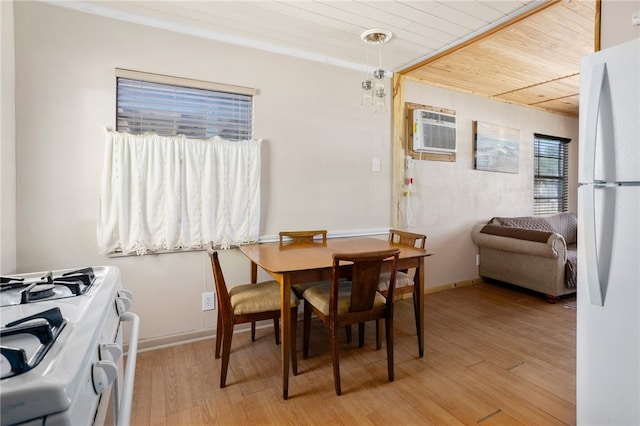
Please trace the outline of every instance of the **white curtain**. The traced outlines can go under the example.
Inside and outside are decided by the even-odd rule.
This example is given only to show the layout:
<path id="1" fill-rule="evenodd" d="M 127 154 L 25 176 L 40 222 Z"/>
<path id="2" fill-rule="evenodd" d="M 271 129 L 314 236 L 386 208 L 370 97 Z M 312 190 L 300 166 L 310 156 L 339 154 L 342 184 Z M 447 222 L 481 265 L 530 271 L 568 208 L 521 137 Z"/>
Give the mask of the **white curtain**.
<path id="1" fill-rule="evenodd" d="M 107 131 L 97 230 L 98 247 L 101 253 L 121 252 L 142 254 L 164 250 L 204 247 L 209 240 L 223 248 L 257 241 L 259 236 L 260 190 L 260 140 L 230 141 L 217 137 L 210 139 L 188 139 L 183 136 L 167 137 L 154 134 L 136 135 Z"/>

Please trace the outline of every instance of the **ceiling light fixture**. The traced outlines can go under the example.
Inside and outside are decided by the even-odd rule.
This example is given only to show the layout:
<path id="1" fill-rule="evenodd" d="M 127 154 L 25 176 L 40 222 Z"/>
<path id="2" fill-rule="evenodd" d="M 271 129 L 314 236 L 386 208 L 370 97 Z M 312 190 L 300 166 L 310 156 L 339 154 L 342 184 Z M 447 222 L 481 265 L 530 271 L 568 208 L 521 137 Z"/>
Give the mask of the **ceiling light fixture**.
<path id="1" fill-rule="evenodd" d="M 386 100 L 388 91 L 385 76 L 385 71 L 382 66 L 382 45 L 386 43 L 393 37 L 391 31 L 380 29 L 371 29 L 361 33 L 361 40 L 367 44 L 367 74 L 361 84 L 361 105 L 366 106 L 374 105 L 376 112 L 383 112 L 387 111 L 387 104 Z M 369 58 L 368 45 L 373 44 L 378 45 L 378 63 L 377 67 L 373 72 L 373 80 L 369 73 Z"/>

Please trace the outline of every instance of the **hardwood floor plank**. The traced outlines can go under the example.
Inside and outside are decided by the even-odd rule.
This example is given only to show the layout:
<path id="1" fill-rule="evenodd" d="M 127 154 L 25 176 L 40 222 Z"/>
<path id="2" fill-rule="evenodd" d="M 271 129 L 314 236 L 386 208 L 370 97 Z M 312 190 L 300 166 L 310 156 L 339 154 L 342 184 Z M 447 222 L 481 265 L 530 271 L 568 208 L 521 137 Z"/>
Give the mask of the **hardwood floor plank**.
<path id="1" fill-rule="evenodd" d="M 256 342 L 251 342 L 247 331 L 234 334 L 226 388 L 218 388 L 220 361 L 214 358 L 214 339 L 138 354 L 131 425 L 321 425 L 387 425 L 391 424 L 458 425 L 532 425 L 575 424 L 575 310 L 563 307 L 576 299 L 570 297 L 554 305 L 546 302 L 542 296 L 506 286 L 481 283 L 475 285 L 429 294 L 425 297 L 425 357 L 419 359 L 411 299 L 400 300 L 396 305 L 394 338 L 395 382 L 388 382 L 386 371 L 386 350 L 375 350 L 374 324 L 367 325 L 364 348 L 357 348 L 357 331 L 351 344 L 341 339 L 340 356 L 343 396 L 337 397 L 334 391 L 327 328 L 312 320 L 310 357 L 304 361 L 299 351 L 299 375 L 290 377 L 290 399 L 281 399 L 280 346 L 274 344 L 272 326 L 258 329 Z M 302 326 L 298 324 L 298 348 L 302 348 Z"/>
<path id="2" fill-rule="evenodd" d="M 490 414 L 484 418 L 479 420 L 478 423 L 482 426 L 510 426 L 525 425 L 525 423 L 520 422 L 515 418 L 504 412 L 499 410 Z"/>
<path id="3" fill-rule="evenodd" d="M 167 413 L 172 411 L 168 408 L 172 405 L 167 402 L 169 398 L 171 398 L 172 393 L 170 389 L 168 389 L 166 369 L 165 366 L 171 363 L 173 359 L 171 355 L 172 350 L 168 350 L 163 356 L 159 355 L 154 357 L 152 365 L 155 371 L 155 374 L 153 374 L 151 390 L 151 424 L 159 424 L 164 422 Z"/>
<path id="4" fill-rule="evenodd" d="M 414 372 L 409 376 L 413 379 L 414 375 L 419 378 L 411 393 L 418 396 L 422 399 L 429 399 L 435 403 L 460 422 L 466 424 L 474 424 L 479 419 L 494 411 L 498 408 L 484 392 L 468 386 L 469 376 L 469 370 L 445 359 L 437 360 L 433 353 L 428 362 L 428 367 Z M 446 370 L 454 368 L 462 374 L 455 377 L 450 377 Z"/>
<path id="5" fill-rule="evenodd" d="M 576 392 L 575 369 L 571 372 L 568 372 L 555 366 L 531 358 L 524 363 L 510 370 L 510 372 L 538 386 L 563 399 L 571 404 L 575 405 L 576 401 Z"/>
<path id="6" fill-rule="evenodd" d="M 408 405 L 420 416 L 421 420 L 413 424 L 442 425 L 448 425 L 452 426 L 464 424 L 457 418 L 434 400 L 425 396 L 422 392 L 415 391 L 415 383 L 408 381 L 403 381 L 398 383 L 395 390 L 405 402 Z M 396 417 L 394 421 L 387 424 L 396 424 L 400 418 L 404 422 L 404 418 Z"/>
<path id="7" fill-rule="evenodd" d="M 471 369 L 481 375 L 494 388 L 493 395 L 499 397 L 502 404 L 503 411 L 508 412 L 515 410 L 525 413 L 535 413 L 541 420 L 540 424 L 570 424 L 575 416 L 575 405 L 563 400 L 552 393 L 538 386 L 503 369 L 489 361 L 476 364 Z M 533 414 L 530 418 L 535 419 Z M 550 414 L 554 419 L 549 418 Z"/>

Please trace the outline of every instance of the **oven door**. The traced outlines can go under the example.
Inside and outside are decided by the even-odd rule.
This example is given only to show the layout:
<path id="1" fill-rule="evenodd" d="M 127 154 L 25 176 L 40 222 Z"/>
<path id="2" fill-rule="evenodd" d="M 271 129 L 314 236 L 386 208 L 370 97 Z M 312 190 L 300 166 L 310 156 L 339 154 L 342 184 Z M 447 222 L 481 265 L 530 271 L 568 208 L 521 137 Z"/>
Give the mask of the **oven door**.
<path id="1" fill-rule="evenodd" d="M 127 311 L 131 303 L 130 295 L 118 297 L 116 304 L 118 312 L 124 312 L 119 315 L 119 325 L 114 346 L 122 348 L 123 342 L 124 322 L 131 322 L 129 344 L 126 366 L 121 352 L 113 361 L 117 367 L 117 375 L 107 388 L 102 392 L 94 423 L 95 426 L 111 425 L 126 426 L 130 425 L 130 419 L 132 403 L 139 329 L 139 316 Z M 102 345 L 100 349 L 109 352 L 116 352 L 110 350 L 111 345 Z M 108 362 L 109 354 L 104 354 Z"/>
<path id="2" fill-rule="evenodd" d="M 88 379 L 82 384 L 82 391 L 78 392 L 75 399 L 68 410 L 47 416 L 43 419 L 37 420 L 35 424 L 49 426 L 72 426 L 79 425 L 110 426 L 114 425 L 123 426 L 128 426 L 130 422 L 139 328 L 139 317 L 131 312 L 126 312 L 118 316 L 116 337 L 114 341 L 104 341 L 100 344 L 94 361 L 87 365 L 85 375 Z M 125 365 L 122 354 L 123 322 L 131 322 L 130 339 L 127 359 Z"/>

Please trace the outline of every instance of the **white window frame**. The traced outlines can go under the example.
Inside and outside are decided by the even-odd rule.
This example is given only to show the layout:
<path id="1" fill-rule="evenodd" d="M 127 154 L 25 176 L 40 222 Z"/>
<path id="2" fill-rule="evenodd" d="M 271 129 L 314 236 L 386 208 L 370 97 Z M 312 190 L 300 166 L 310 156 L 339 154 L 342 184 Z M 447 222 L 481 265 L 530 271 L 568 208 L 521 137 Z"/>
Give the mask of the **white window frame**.
<path id="1" fill-rule="evenodd" d="M 132 254 L 163 253 L 204 248 L 209 240 L 222 249 L 259 240 L 260 206 L 260 140 L 218 137 L 187 138 L 185 134 L 175 134 L 176 125 L 162 136 L 148 128 L 138 133 L 107 131 L 98 220 L 98 245 L 101 253 L 113 256 Z M 116 77 L 175 86 L 208 90 L 224 94 L 226 101 L 230 92 L 253 97 L 258 92 L 254 89 L 120 69 L 116 69 Z M 248 128 L 252 130 L 253 112 L 246 116 L 246 99 L 243 99 L 244 117 L 252 118 Z M 204 121 L 204 127 L 210 126 L 210 121 Z"/>

